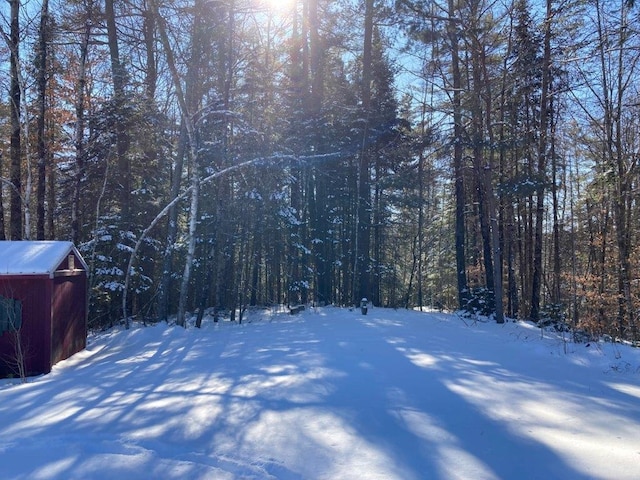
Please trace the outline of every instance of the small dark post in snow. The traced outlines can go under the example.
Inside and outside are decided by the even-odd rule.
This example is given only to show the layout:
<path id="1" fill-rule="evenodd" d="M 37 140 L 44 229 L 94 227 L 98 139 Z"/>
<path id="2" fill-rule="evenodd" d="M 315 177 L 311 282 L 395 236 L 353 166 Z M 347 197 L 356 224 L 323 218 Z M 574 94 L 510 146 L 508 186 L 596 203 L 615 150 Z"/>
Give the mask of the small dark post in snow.
<path id="1" fill-rule="evenodd" d="M 368 310 L 368 302 L 367 298 L 362 298 L 361 303 L 361 311 L 362 315 L 366 315 Z"/>

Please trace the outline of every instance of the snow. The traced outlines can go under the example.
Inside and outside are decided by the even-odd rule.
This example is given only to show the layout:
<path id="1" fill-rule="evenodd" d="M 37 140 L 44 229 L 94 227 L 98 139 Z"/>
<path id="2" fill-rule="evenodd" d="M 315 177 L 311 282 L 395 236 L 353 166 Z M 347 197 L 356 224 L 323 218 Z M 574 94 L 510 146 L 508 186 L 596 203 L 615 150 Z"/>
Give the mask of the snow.
<path id="1" fill-rule="evenodd" d="M 640 462 L 640 351 L 625 345 L 609 343 L 574 344 L 525 322 L 503 324 L 464 319 L 452 314 L 370 308 L 368 314 L 330 307 L 308 310 L 296 316 L 273 312 L 254 312 L 248 324 L 215 323 L 207 316 L 203 330 L 165 325 L 112 330 L 91 336 L 87 349 L 56 365 L 51 373 L 21 384 L 14 380 L 0 380 L 0 478 L 5 479 L 382 479 L 637 479 Z"/>
<path id="2" fill-rule="evenodd" d="M 82 263 L 85 269 L 87 269 L 81 256 L 71 242 L 63 241 L 0 241 L 0 275 L 21 275 L 52 274 L 70 252 L 75 253 Z"/>

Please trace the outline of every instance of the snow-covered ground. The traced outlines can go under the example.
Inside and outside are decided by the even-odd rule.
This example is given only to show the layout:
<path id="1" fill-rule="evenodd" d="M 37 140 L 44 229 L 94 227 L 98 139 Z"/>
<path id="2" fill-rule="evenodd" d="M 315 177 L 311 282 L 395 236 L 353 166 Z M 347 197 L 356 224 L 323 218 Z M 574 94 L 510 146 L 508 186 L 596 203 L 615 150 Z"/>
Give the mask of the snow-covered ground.
<path id="1" fill-rule="evenodd" d="M 371 309 L 367 316 L 346 309 L 322 308 L 297 315 L 254 313 L 249 324 L 207 323 L 202 330 L 161 325 L 106 332 L 90 337 L 88 349 L 55 366 L 51 374 L 22 383 L 0 380 L 0 479 L 437 479 L 640 479 L 640 350 L 617 344 L 572 344 L 525 323 L 498 324 L 469 321 L 450 314 Z"/>

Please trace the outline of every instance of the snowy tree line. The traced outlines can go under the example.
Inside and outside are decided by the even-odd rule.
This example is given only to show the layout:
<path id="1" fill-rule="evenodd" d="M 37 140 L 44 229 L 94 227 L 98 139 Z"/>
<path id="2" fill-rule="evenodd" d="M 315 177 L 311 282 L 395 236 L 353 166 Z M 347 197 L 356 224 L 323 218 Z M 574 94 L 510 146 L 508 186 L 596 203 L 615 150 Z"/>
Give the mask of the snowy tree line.
<path id="1" fill-rule="evenodd" d="M 0 239 L 71 239 L 80 247 L 91 268 L 91 322 L 96 328 L 128 318 L 162 319 L 212 307 L 235 317 L 251 306 L 316 302 L 350 305 L 366 296 L 376 305 L 402 307 L 431 305 L 480 313 L 551 321 L 635 340 L 638 311 L 638 80 L 638 8 L 627 0 L 491 1 L 477 0 L 284 0 L 280 2 L 257 0 L 43 0 L 37 4 L 10 0 L 3 10 L 3 69 Z"/>

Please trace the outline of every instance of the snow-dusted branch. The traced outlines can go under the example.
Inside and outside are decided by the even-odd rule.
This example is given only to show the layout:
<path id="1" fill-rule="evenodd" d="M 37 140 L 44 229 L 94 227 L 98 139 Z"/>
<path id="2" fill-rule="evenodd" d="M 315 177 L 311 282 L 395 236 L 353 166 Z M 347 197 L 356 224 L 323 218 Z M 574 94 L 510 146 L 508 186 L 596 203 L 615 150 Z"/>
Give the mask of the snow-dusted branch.
<path id="1" fill-rule="evenodd" d="M 138 239 L 130 256 L 125 275 L 124 289 L 122 299 L 122 308 L 126 327 L 129 328 L 129 318 L 127 312 L 127 296 L 133 264 L 143 241 L 151 231 L 170 210 L 174 206 L 180 201 L 186 198 L 193 193 L 194 188 L 194 184 L 192 184 L 165 206 L 156 216 L 146 229 L 143 231 Z M 199 180 L 200 185 L 210 182 L 217 178 L 237 170 L 250 166 L 258 164 L 266 160 L 262 158 L 257 158 L 225 168 Z"/>
<path id="2" fill-rule="evenodd" d="M 16 194 L 20 196 L 21 200 L 23 200 L 21 193 L 18 188 L 17 189 L 13 182 L 10 181 L 10 180 L 3 177 L 0 177 L 0 183 L 2 183 L 9 186 Z"/>

